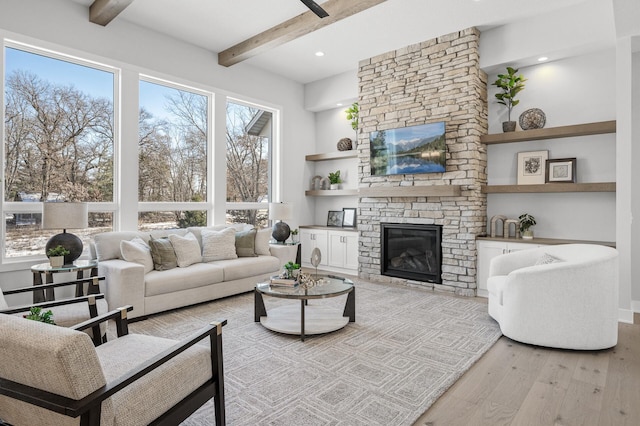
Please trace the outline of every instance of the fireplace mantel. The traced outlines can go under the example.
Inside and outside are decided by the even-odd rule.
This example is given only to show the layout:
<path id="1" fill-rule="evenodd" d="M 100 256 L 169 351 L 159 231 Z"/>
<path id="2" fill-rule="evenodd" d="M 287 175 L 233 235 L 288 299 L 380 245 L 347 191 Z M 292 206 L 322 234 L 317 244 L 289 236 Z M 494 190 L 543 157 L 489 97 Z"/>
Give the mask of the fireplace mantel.
<path id="1" fill-rule="evenodd" d="M 359 195 L 362 197 L 369 197 L 373 198 L 378 197 L 408 197 L 431 196 L 436 196 L 441 197 L 452 196 L 452 197 L 461 195 L 461 185 L 424 185 L 420 186 L 396 186 L 392 187 L 388 186 L 359 187 Z"/>

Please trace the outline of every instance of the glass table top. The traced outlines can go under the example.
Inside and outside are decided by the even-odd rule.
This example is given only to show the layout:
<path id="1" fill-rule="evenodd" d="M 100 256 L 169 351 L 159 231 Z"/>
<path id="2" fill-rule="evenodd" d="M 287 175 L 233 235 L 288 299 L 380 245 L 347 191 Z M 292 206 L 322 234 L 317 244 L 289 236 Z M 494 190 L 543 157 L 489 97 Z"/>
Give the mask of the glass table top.
<path id="1" fill-rule="evenodd" d="M 256 290 L 263 294 L 281 298 L 302 299 L 311 299 L 318 298 L 333 297 L 348 293 L 353 289 L 354 284 L 350 279 L 332 276 L 323 275 L 311 276 L 317 279 L 317 284 L 309 288 L 305 288 L 301 285 L 294 287 L 278 286 L 272 285 L 268 282 L 260 283 L 256 285 Z"/>
<path id="2" fill-rule="evenodd" d="M 49 262 L 35 265 L 31 266 L 31 271 L 36 272 L 58 272 L 75 271 L 81 269 L 87 269 L 99 266 L 97 260 L 76 260 L 73 265 L 64 265 L 60 267 L 52 267 Z"/>

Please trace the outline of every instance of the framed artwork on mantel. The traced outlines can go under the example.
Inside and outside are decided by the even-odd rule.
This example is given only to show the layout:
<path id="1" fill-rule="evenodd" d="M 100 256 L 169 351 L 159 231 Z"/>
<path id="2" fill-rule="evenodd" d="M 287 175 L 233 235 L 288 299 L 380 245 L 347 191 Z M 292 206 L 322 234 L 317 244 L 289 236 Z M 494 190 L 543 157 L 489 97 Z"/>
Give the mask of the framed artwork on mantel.
<path id="1" fill-rule="evenodd" d="M 520 185 L 543 184 L 545 183 L 545 168 L 548 157 L 548 150 L 538 151 L 522 152 L 518 153 L 517 184 Z"/>

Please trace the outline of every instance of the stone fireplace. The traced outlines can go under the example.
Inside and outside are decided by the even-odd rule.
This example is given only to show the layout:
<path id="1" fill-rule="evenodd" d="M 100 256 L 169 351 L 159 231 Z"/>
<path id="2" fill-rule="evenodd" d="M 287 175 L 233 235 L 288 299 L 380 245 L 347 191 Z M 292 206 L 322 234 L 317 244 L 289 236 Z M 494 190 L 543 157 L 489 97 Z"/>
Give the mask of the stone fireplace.
<path id="1" fill-rule="evenodd" d="M 381 223 L 381 257 L 380 262 L 382 275 L 410 279 L 441 284 L 441 241 L 442 227 L 438 225 L 429 225 Z"/>
<path id="2" fill-rule="evenodd" d="M 486 149 L 480 142 L 480 136 L 487 133 L 487 96 L 486 75 L 479 67 L 478 30 L 471 28 L 361 61 L 358 74 L 359 84 L 360 123 L 358 148 L 359 160 L 359 185 L 360 195 L 358 220 L 360 277 L 380 282 L 403 282 L 467 296 L 476 295 L 476 254 L 475 237 L 486 230 L 486 195 L 481 193 L 481 185 L 486 184 Z M 445 121 L 446 152 L 446 173 L 371 176 L 369 138 L 371 132 L 439 121 Z M 441 229 L 440 278 L 426 277 L 410 273 L 389 275 L 389 267 L 383 257 L 390 249 L 381 243 L 382 224 L 429 225 Z M 419 256 L 426 261 L 436 257 L 426 252 Z M 402 246 L 400 238 L 393 245 Z M 397 265 L 403 259 L 395 259 Z"/>

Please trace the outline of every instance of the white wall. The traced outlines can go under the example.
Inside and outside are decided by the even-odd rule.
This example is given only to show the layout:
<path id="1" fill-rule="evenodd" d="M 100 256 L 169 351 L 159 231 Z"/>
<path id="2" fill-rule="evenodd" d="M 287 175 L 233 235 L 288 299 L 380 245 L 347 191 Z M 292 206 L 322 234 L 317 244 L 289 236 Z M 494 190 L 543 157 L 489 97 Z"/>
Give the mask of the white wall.
<path id="1" fill-rule="evenodd" d="M 520 114 L 530 108 L 541 108 L 546 114 L 546 127 L 552 127 L 616 119 L 615 97 L 610 86 L 602 83 L 615 74 L 615 50 L 609 50 L 519 69 L 526 79 L 525 88 L 519 95 L 520 103 L 514 108 L 511 119 L 517 121 Z M 538 223 L 534 228 L 535 235 L 542 237 L 605 241 L 616 241 L 616 226 L 615 193 L 567 193 L 561 194 L 488 194 L 488 218 L 500 214 L 515 219 L 524 212 L 534 215 Z M 592 136 L 495 145 L 488 146 L 488 184 L 516 184 L 517 174 L 517 152 L 548 150 L 550 159 L 577 157 L 577 182 L 615 182 L 616 138 L 614 134 Z M 489 133 L 502 133 L 501 122 L 506 120 L 506 108 L 496 102 L 497 87 L 490 84 L 488 88 L 489 116 Z M 496 73 L 488 77 L 489 82 L 496 81 Z"/>
<path id="2" fill-rule="evenodd" d="M 18 1 L 0 0 L 0 36 L 106 63 L 121 68 L 126 75 L 135 75 L 139 72 L 212 91 L 224 95 L 228 94 L 281 110 L 281 127 L 275 130 L 281 132 L 282 148 L 281 160 L 285 166 L 281 169 L 282 199 L 295 203 L 296 220 L 289 221 L 292 226 L 312 221 L 313 213 L 305 201 L 303 193 L 307 188 L 306 179 L 300 180 L 305 171 L 304 155 L 315 150 L 314 134 L 315 130 L 314 114 L 304 109 L 304 89 L 302 85 L 282 77 L 262 71 L 245 64 L 239 64 L 229 68 L 219 66 L 214 53 L 130 24 L 123 19 L 116 19 L 105 28 L 88 21 L 88 8 L 74 2 L 58 0 L 24 0 Z M 15 287 L 32 283 L 26 262 L 22 271 L 0 274 L 1 285 Z M 217 179 L 214 199 L 215 217 L 224 217 L 224 179 Z M 137 135 L 135 126 L 124 126 L 123 144 L 137 144 Z M 224 146 L 224 120 L 216 119 L 215 144 Z M 123 185 L 123 200 L 137 200 L 135 185 Z M 128 98 L 125 110 L 137 111 L 137 96 L 128 91 L 122 95 Z M 218 173 L 226 167 L 224 155 L 218 155 L 213 166 Z M 136 155 L 124 158 L 123 171 L 134 169 Z M 124 220 L 123 224 L 130 228 L 135 226 L 136 220 Z M 134 177 L 127 182 L 138 181 Z"/>

